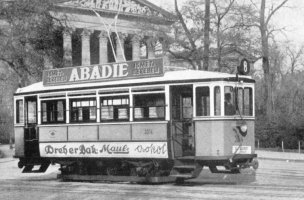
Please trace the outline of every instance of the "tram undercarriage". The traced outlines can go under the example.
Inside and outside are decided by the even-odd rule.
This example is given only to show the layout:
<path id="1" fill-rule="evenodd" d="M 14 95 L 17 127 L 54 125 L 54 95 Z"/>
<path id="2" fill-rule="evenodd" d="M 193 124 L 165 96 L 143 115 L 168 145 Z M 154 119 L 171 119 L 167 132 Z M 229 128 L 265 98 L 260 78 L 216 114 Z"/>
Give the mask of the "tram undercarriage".
<path id="1" fill-rule="evenodd" d="M 216 159 L 211 157 L 201 157 L 189 156 L 181 157 L 175 160 L 171 159 L 48 159 L 42 158 L 32 159 L 20 159 L 18 165 L 20 168 L 24 168 L 23 173 L 41 173 L 45 172 L 51 163 L 56 163 L 60 164 L 60 168 L 61 174 L 57 177 L 66 181 L 114 181 L 140 182 L 151 183 L 180 182 L 188 179 L 197 178 L 200 174 L 204 167 L 208 168 L 213 173 L 240 174 L 242 169 L 249 168 L 258 169 L 258 163 L 256 159 L 256 154 L 251 154 L 249 155 L 236 155 L 232 157 L 224 156 Z M 35 165 L 40 165 L 39 170 L 32 170 Z"/>

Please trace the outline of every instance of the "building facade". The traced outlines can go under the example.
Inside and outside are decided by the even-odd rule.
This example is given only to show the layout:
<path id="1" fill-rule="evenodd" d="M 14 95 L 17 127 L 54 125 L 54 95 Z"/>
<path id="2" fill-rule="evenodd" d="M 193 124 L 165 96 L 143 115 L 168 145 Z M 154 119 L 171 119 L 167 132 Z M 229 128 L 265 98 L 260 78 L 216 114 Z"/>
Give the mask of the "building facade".
<path id="1" fill-rule="evenodd" d="M 162 41 L 159 36 L 161 32 L 169 32 L 169 27 L 175 20 L 175 16 L 145 0 L 84 0 L 64 1 L 62 0 L 57 3 L 56 8 L 53 14 L 56 18 L 66 19 L 67 23 L 67 27 L 61 33 L 57 41 L 63 48 L 60 52 L 63 63 L 63 67 L 82 66 L 114 62 L 155 58 L 156 54 L 162 54 Z M 59 67 L 53 63 L 46 61 L 47 68 Z"/>

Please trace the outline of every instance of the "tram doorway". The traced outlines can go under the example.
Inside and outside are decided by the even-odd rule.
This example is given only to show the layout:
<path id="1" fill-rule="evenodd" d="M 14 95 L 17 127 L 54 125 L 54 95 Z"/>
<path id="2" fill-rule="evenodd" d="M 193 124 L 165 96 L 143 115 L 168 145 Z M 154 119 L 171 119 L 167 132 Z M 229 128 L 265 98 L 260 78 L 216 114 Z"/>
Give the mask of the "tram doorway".
<path id="1" fill-rule="evenodd" d="M 182 85 L 180 86 L 171 86 L 170 89 L 171 113 L 171 130 L 173 141 L 174 153 L 175 157 L 190 156 L 195 154 L 194 149 L 195 151 L 194 140 L 194 131 L 192 118 L 193 118 L 193 85 Z"/>
<path id="2" fill-rule="evenodd" d="M 25 122 L 24 135 L 25 155 L 27 157 L 38 157 L 39 155 L 38 130 L 37 132 L 37 96 L 28 96 L 30 97 L 25 97 L 25 111 L 24 109 L 25 115 Z"/>

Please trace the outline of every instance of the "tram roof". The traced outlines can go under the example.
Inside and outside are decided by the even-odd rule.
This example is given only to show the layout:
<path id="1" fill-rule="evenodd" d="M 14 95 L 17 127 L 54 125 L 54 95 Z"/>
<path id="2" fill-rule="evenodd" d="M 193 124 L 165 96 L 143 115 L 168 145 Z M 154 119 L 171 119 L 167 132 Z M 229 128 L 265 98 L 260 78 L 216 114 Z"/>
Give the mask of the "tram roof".
<path id="1" fill-rule="evenodd" d="M 43 85 L 43 82 L 38 82 L 22 88 L 18 88 L 15 95 L 30 94 L 51 92 L 76 90 L 87 89 L 110 88 L 121 87 L 142 86 L 163 84 L 186 83 L 202 82 L 219 81 L 236 81 L 236 75 L 232 74 L 217 72 L 204 71 L 192 70 L 180 70 L 178 71 L 165 71 L 164 76 L 156 77 L 152 77 L 132 79 L 117 80 L 113 81 L 95 82 L 83 83 L 66 85 L 46 86 Z M 241 81 L 255 83 L 251 76 L 239 76 Z"/>

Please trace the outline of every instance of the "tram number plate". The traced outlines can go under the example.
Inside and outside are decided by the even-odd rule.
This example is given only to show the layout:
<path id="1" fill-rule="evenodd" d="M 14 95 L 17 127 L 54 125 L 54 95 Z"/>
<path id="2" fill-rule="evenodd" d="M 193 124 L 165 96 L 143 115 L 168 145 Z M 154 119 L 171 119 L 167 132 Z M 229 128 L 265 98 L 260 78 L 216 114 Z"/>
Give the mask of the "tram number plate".
<path id="1" fill-rule="evenodd" d="M 232 153 L 235 154 L 251 154 L 251 146 L 233 146 L 232 149 Z"/>

